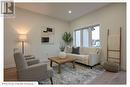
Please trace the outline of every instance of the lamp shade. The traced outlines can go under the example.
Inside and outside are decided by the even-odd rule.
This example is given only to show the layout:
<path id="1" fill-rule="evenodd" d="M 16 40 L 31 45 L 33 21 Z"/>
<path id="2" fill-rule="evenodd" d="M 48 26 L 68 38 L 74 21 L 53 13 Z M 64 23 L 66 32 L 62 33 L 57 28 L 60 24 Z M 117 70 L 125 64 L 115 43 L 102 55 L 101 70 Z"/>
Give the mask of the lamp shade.
<path id="1" fill-rule="evenodd" d="M 19 41 L 26 41 L 27 39 L 27 35 L 25 34 L 19 34 L 19 38 L 18 36 Z"/>

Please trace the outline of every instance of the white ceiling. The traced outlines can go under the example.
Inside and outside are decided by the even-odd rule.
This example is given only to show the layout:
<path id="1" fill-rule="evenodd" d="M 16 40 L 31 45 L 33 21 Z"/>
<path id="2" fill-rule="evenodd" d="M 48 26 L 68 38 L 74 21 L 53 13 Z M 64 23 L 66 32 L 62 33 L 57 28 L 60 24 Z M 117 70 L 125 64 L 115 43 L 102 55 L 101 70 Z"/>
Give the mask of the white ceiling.
<path id="1" fill-rule="evenodd" d="M 38 13 L 42 14 L 56 18 L 61 19 L 67 21 L 71 21 L 75 19 L 80 17 L 89 13 L 105 6 L 109 4 L 107 3 L 16 3 L 16 7 L 22 8 L 28 10 Z M 72 12 L 70 15 L 68 12 L 70 9 Z"/>

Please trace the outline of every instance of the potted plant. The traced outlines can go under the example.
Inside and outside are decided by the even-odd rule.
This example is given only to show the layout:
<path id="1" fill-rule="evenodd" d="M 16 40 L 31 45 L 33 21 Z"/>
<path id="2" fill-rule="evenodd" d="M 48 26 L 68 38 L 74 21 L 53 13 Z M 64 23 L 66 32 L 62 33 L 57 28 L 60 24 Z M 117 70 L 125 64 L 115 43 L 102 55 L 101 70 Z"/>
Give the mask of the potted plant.
<path id="1" fill-rule="evenodd" d="M 65 48 L 65 47 L 66 46 L 62 45 L 59 47 L 61 52 L 63 52 Z"/>
<path id="2" fill-rule="evenodd" d="M 73 38 L 70 32 L 65 32 L 62 37 L 62 38 L 66 45 L 70 45 L 70 44 L 73 40 Z"/>
<path id="3" fill-rule="evenodd" d="M 64 51 L 65 47 L 62 43 L 62 45 L 60 45 L 59 49 L 60 47 L 60 51 L 59 56 L 61 58 L 65 58 L 66 57 L 66 53 Z"/>

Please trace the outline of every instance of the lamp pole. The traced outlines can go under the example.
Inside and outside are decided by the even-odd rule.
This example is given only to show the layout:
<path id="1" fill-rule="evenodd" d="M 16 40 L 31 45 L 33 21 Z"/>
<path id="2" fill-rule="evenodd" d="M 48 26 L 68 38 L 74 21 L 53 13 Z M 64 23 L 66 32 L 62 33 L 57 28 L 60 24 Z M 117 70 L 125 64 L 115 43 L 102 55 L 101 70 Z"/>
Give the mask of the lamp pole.
<path id="1" fill-rule="evenodd" d="M 22 41 L 22 52 L 24 55 L 24 41 Z"/>
<path id="2" fill-rule="evenodd" d="M 27 38 L 26 34 L 20 34 L 19 36 L 19 40 L 21 43 L 22 49 L 21 47 L 22 53 L 23 55 L 24 53 L 24 44 L 25 46 L 24 42 L 25 43 Z"/>

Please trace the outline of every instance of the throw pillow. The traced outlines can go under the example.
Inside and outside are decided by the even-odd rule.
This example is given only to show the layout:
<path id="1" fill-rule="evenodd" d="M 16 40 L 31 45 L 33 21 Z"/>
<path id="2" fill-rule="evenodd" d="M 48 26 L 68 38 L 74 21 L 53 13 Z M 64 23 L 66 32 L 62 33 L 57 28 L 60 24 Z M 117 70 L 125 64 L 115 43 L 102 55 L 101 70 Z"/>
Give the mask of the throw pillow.
<path id="1" fill-rule="evenodd" d="M 79 48 L 81 47 L 75 47 L 77 48 L 73 47 L 72 48 L 72 54 L 80 54 L 79 52 Z"/>

